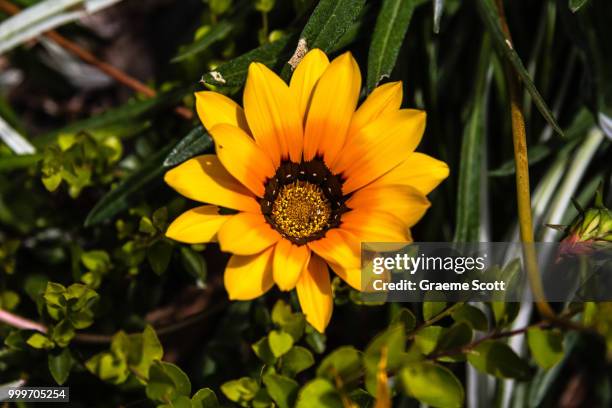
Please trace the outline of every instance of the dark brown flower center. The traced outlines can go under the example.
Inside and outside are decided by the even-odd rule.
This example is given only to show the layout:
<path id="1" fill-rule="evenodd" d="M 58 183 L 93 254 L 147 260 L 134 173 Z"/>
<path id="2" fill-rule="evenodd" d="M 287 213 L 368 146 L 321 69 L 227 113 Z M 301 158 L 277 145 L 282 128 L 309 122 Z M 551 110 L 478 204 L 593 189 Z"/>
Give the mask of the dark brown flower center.
<path id="1" fill-rule="evenodd" d="M 341 189 L 342 183 L 340 178 L 332 174 L 322 160 L 318 158 L 308 162 L 296 163 L 288 161 L 283 162 L 277 170 L 275 176 L 267 181 L 264 197 L 260 201 L 261 208 L 267 222 L 283 236 L 296 244 L 301 245 L 324 236 L 327 230 L 340 225 L 340 217 L 343 212 L 347 211 Z"/>

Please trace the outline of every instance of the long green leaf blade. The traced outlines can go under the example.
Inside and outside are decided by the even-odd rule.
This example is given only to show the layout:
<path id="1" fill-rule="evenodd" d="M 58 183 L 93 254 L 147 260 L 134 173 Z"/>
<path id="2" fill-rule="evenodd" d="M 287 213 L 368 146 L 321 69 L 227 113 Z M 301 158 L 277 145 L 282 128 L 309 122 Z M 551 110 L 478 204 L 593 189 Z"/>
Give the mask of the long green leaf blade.
<path id="1" fill-rule="evenodd" d="M 283 56 L 289 57 L 291 51 L 287 51 L 289 45 L 296 41 L 297 36 L 293 36 L 285 36 L 271 43 L 265 44 L 221 65 L 215 70 L 207 73 L 203 75 L 202 80 L 203 84 L 221 88 L 241 88 L 246 78 L 249 64 L 255 61 L 260 62 L 271 68 L 277 67 L 278 62 L 283 60 Z"/>
<path id="2" fill-rule="evenodd" d="M 485 131 L 486 101 L 486 90 L 489 62 L 491 57 L 490 48 L 490 41 L 485 34 L 482 44 L 473 97 L 473 101 L 468 119 L 464 129 L 460 160 L 457 207 L 457 221 L 454 239 L 455 242 L 478 242 L 480 230 L 480 195 L 482 164 L 482 147 Z"/>
<path id="3" fill-rule="evenodd" d="M 556 120 L 552 111 L 548 106 L 539 92 L 517 53 L 510 42 L 507 42 L 501 28 L 495 5 L 492 0 L 477 0 L 479 10 L 486 27 L 497 47 L 510 62 L 520 78 L 525 87 L 533 99 L 537 108 L 546 120 L 557 133 L 563 137 L 563 132 Z"/>
<path id="4" fill-rule="evenodd" d="M 378 83 L 382 79 L 389 76 L 394 67 L 414 10 L 419 0 L 384 0 L 376 21 L 368 56 L 367 89 L 370 93 Z"/>
<path id="5" fill-rule="evenodd" d="M 145 191 L 153 182 L 158 181 L 160 176 L 165 170 L 162 164 L 173 145 L 169 144 L 152 157 L 140 168 L 125 179 L 114 189 L 109 192 L 95 205 L 86 218 L 84 225 L 87 227 L 95 225 L 111 218 L 120 212 L 126 209 L 138 199 L 144 195 Z"/>
<path id="6" fill-rule="evenodd" d="M 321 0 L 315 9 L 300 35 L 300 39 L 305 41 L 307 49 L 319 48 L 327 53 L 334 46 L 336 41 L 347 31 L 359 14 L 365 3 L 365 0 Z"/>
<path id="7" fill-rule="evenodd" d="M 223 39 L 233 30 L 233 24 L 227 21 L 221 21 L 215 25 L 207 32 L 194 42 L 186 47 L 175 57 L 170 61 L 174 63 L 181 61 L 204 51 L 214 43 Z"/>
<path id="8" fill-rule="evenodd" d="M 163 167 L 170 167 L 175 166 L 195 156 L 204 152 L 210 148 L 213 143 L 212 139 L 206 130 L 202 126 L 198 126 L 191 131 L 172 149 L 163 162 Z"/>
<path id="9" fill-rule="evenodd" d="M 569 0 L 569 7 L 571 11 L 575 13 L 576 12 L 580 10 L 588 1 L 589 0 Z"/>

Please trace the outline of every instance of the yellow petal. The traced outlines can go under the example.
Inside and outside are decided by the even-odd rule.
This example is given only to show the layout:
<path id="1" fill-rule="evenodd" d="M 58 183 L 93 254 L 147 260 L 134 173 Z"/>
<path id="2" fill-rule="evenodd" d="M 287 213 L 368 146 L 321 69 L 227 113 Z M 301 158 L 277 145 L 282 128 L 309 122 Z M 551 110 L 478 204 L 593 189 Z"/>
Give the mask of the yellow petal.
<path id="1" fill-rule="evenodd" d="M 373 122 L 360 130 L 355 136 L 353 140 L 344 147 L 342 154 L 332 167 L 332 171 L 336 174 L 342 173 L 347 180 L 343 185 L 343 193 L 348 194 L 376 179 L 395 167 L 408 157 L 418 145 L 424 132 L 426 115 L 423 111 L 405 109 L 380 116 Z"/>
<path id="2" fill-rule="evenodd" d="M 307 245 L 311 250 L 331 264 L 343 265 L 348 268 L 360 268 L 361 261 L 360 258 L 360 243 L 354 235 L 336 228 L 328 230 L 323 238 L 309 242 Z"/>
<path id="3" fill-rule="evenodd" d="M 292 290 L 295 286 L 310 257 L 310 251 L 306 245 L 297 246 L 286 239 L 281 239 L 275 247 L 273 266 L 273 274 L 275 282 L 281 290 L 286 291 Z"/>
<path id="4" fill-rule="evenodd" d="M 209 203 L 233 209 L 251 212 L 260 212 L 260 207 L 252 193 L 232 176 L 228 172 L 215 155 L 201 155 L 185 162 L 167 172 L 164 177 L 165 182 L 182 195 L 192 200 Z"/>
<path id="5" fill-rule="evenodd" d="M 167 237 L 177 241 L 191 244 L 212 242 L 216 240 L 217 233 L 221 227 L 229 218 L 229 216 L 223 215 L 219 215 L 219 207 L 207 205 L 194 208 L 183 213 L 171 223 L 166 232 Z"/>
<path id="6" fill-rule="evenodd" d="M 447 164 L 422 153 L 415 152 L 410 155 L 401 163 L 390 171 L 369 185 L 391 185 L 395 184 L 412 186 L 424 194 L 428 194 L 439 185 L 441 181 L 448 177 L 449 173 L 449 169 Z"/>
<path id="7" fill-rule="evenodd" d="M 290 91 L 288 86 L 273 72 L 261 63 L 250 63 L 243 99 L 245 112 L 249 127 L 258 145 L 267 153 L 276 168 L 282 159 L 290 158 L 293 162 L 299 162 L 301 159 L 303 139 L 303 131 L 302 122 L 298 107 L 297 101 Z"/>
<path id="8" fill-rule="evenodd" d="M 403 94 L 402 85 L 401 81 L 384 84 L 376 88 L 359 107 L 353 116 L 348 133 L 347 143 L 351 140 L 354 135 L 362 128 L 376 119 L 381 115 L 399 110 L 401 105 Z"/>
<path id="9" fill-rule="evenodd" d="M 334 273 L 338 276 L 349 285 L 358 291 L 362 291 L 361 280 L 362 273 L 361 268 L 349 268 L 335 264 L 329 263 L 330 268 L 334 271 Z"/>
<path id="10" fill-rule="evenodd" d="M 241 128 L 248 132 L 248 127 L 243 109 L 235 102 L 231 99 L 217 92 L 205 91 L 195 93 L 196 99 L 196 110 L 201 121 L 206 129 L 211 130 L 215 125 L 225 123 Z"/>
<path id="11" fill-rule="evenodd" d="M 297 101 L 300 114 L 303 121 L 306 117 L 306 113 L 310 104 L 314 88 L 318 80 L 329 65 L 329 61 L 325 53 L 318 49 L 313 49 L 306 54 L 293 73 L 290 83 L 290 89 Z"/>
<path id="12" fill-rule="evenodd" d="M 330 321 L 333 309 L 333 299 L 329 274 L 327 266 L 323 260 L 316 256 L 312 256 L 308 265 L 297 284 L 297 293 L 301 308 L 306 317 L 306 320 L 318 331 L 323 333 Z"/>
<path id="13" fill-rule="evenodd" d="M 333 60 L 316 84 L 306 119 L 304 138 L 304 160 L 311 160 L 317 155 L 323 155 L 325 161 L 328 165 L 334 162 L 336 157 L 343 147 L 348 129 L 358 100 L 361 83 L 361 76 L 358 65 L 351 54 L 347 52 Z"/>
<path id="14" fill-rule="evenodd" d="M 344 232 L 350 232 L 357 240 L 357 245 L 361 246 L 362 243 L 385 242 L 410 242 L 410 238 L 409 231 L 405 224 L 397 217 L 391 214 L 384 212 L 365 209 L 359 209 L 350 211 L 342 215 L 342 222 L 340 229 Z"/>
<path id="15" fill-rule="evenodd" d="M 250 300 L 259 297 L 269 290 L 273 286 L 272 269 L 272 258 L 273 248 L 270 248 L 260 253 L 247 256 L 232 255 L 226 267 L 224 275 L 224 284 L 231 300 Z"/>
<path id="16" fill-rule="evenodd" d="M 274 175 L 275 169 L 265 152 L 241 129 L 237 127 L 225 124 L 221 124 L 212 128 L 210 132 L 215 142 L 217 156 L 227 171 L 256 195 L 262 197 L 265 190 L 264 183 L 266 179 Z"/>
<path id="17" fill-rule="evenodd" d="M 384 212 L 393 215 L 401 220 L 406 226 L 410 227 L 416 224 L 422 217 L 430 206 L 430 204 L 425 195 L 413 187 L 405 185 L 379 184 L 378 180 L 373 183 L 355 192 L 346 203 L 347 207 L 361 211 L 374 212 Z M 346 214 L 350 219 L 351 212 Z"/>
<path id="18" fill-rule="evenodd" d="M 248 213 L 239 213 L 231 217 L 221 228 L 218 233 L 218 238 L 220 245 L 222 251 L 242 255 L 250 255 L 258 253 L 271 246 L 280 240 L 281 236 L 266 222 L 262 214 Z"/>

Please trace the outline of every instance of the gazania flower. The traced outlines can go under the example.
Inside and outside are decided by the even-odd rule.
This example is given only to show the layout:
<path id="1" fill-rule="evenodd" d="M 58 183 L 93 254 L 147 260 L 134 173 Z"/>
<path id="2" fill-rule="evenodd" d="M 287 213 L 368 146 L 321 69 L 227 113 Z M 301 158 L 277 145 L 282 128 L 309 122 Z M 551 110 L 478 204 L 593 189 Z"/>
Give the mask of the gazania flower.
<path id="1" fill-rule="evenodd" d="M 275 284 L 284 292 L 296 288 L 300 304 L 308 322 L 319 331 L 324 331 L 331 318 L 333 303 L 329 268 L 352 287 L 360 289 L 360 246 L 362 242 L 405 242 L 411 240 L 409 229 L 422 217 L 429 205 L 426 195 L 448 176 L 447 164 L 415 151 L 424 132 L 426 115 L 422 111 L 400 108 L 402 97 L 401 82 L 390 83 L 377 87 L 357 109 L 361 83 L 360 67 L 348 52 L 330 62 L 323 52 L 315 49 L 309 52 L 296 68 L 288 85 L 264 65 L 255 62 L 250 65 L 243 97 L 244 108 L 217 92 L 196 92 L 196 104 L 198 115 L 214 140 L 217 154 L 196 157 L 167 172 L 164 181 L 185 197 L 208 204 L 186 211 L 169 226 L 166 236 L 187 243 L 219 242 L 221 250 L 232 253 L 224 274 L 224 283 L 230 299 L 249 300 L 262 295 Z M 220 207 L 235 210 L 235 214 L 219 214 Z"/>

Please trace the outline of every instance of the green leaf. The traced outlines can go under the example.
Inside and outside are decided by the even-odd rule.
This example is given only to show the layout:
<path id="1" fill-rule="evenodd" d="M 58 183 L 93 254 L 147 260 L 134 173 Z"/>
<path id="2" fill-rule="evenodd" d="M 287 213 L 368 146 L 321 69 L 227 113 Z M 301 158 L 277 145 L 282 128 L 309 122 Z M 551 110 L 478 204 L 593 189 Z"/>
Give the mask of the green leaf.
<path id="1" fill-rule="evenodd" d="M 326 356 L 320 364 L 317 370 L 317 376 L 327 378 L 332 380 L 337 376 L 341 377 L 344 380 L 355 378 L 355 375 L 361 372 L 361 357 L 359 352 L 352 346 L 342 346 Z"/>
<path id="2" fill-rule="evenodd" d="M 37 147 L 45 146 L 54 141 L 59 135 L 64 134 L 86 132 L 91 133 L 93 130 L 112 125 L 128 123 L 132 121 L 142 120 L 147 116 L 154 114 L 168 107 L 179 103 L 184 96 L 192 92 L 195 88 L 191 87 L 177 89 L 164 93 L 159 94 L 153 98 L 141 100 L 133 100 L 117 108 L 111 109 L 83 120 L 74 122 L 65 127 L 35 138 L 33 142 Z"/>
<path id="3" fill-rule="evenodd" d="M 348 29 L 359 14 L 365 3 L 365 0 L 320 0 L 300 35 L 300 40 L 304 40 L 308 49 L 318 48 L 327 53 L 334 46 L 336 42 Z"/>
<path id="4" fill-rule="evenodd" d="M 248 377 L 244 377 L 239 379 L 230 381 L 225 383 L 221 386 L 221 390 L 228 399 L 234 402 L 241 403 L 251 401 L 255 396 L 259 388 L 257 381 Z"/>
<path id="5" fill-rule="evenodd" d="M 486 316 L 481 310 L 474 306 L 468 304 L 464 304 L 452 313 L 451 314 L 452 318 L 457 322 L 461 322 L 464 321 L 469 323 L 473 329 L 481 331 L 486 331 L 488 328 L 488 321 Z"/>
<path id="6" fill-rule="evenodd" d="M 214 392 L 209 388 L 202 388 L 195 393 L 191 400 L 192 408 L 217 408 L 220 406 L 217 398 Z"/>
<path id="7" fill-rule="evenodd" d="M 514 321 L 518 314 L 520 309 L 520 302 L 507 302 L 497 301 L 495 302 L 491 302 L 491 308 L 492 308 L 496 324 L 496 326 L 501 327 L 506 326 Z"/>
<path id="8" fill-rule="evenodd" d="M 429 320 L 437 315 L 443 311 L 447 306 L 446 302 L 423 302 L 423 308 L 422 306 L 423 318 L 425 320 Z"/>
<path id="9" fill-rule="evenodd" d="M 414 10 L 419 0 L 384 0 L 377 18 L 368 53 L 367 89 L 368 93 L 372 91 L 379 82 L 384 78 L 389 77 L 394 67 Z"/>
<path id="10" fill-rule="evenodd" d="M 269 333 L 268 338 L 269 345 L 273 355 L 278 358 L 286 353 L 290 350 L 293 345 L 294 341 L 292 336 L 288 333 L 276 330 L 274 330 Z"/>
<path id="11" fill-rule="evenodd" d="M 400 308 L 395 314 L 392 319 L 392 325 L 403 324 L 405 331 L 409 332 L 413 330 L 416 326 L 416 318 L 410 309 L 404 308 Z"/>
<path id="12" fill-rule="evenodd" d="M 111 218 L 120 212 L 123 211 L 139 199 L 143 197 L 145 192 L 152 183 L 156 181 L 161 181 L 161 176 L 165 170 L 162 163 L 173 145 L 167 145 L 149 159 L 137 170 L 131 174 L 125 179 L 115 188 L 106 194 L 94 207 L 87 216 L 84 225 L 88 227 L 98 224 Z"/>
<path id="13" fill-rule="evenodd" d="M 212 27 L 205 33 L 188 46 L 182 48 L 181 52 L 170 61 L 173 63 L 179 62 L 187 58 L 195 55 L 207 49 L 211 45 L 225 38 L 233 29 L 234 25 L 228 21 L 220 21 Z"/>
<path id="14" fill-rule="evenodd" d="M 429 362 L 422 362 L 408 365 L 400 371 L 400 380 L 407 394 L 415 398 L 420 401 L 433 407 L 462 407 L 464 403 L 464 390 L 461 383 L 450 370 L 442 366 Z"/>
<path id="15" fill-rule="evenodd" d="M 55 346 L 53 342 L 46 336 L 42 334 L 38 333 L 34 333 L 27 339 L 27 344 L 34 348 L 39 349 L 50 349 Z"/>
<path id="16" fill-rule="evenodd" d="M 580 10 L 589 0 L 569 0 L 568 3 L 568 5 L 571 11 L 575 13 L 576 12 Z"/>
<path id="17" fill-rule="evenodd" d="M 193 129 L 173 147 L 164 160 L 163 165 L 165 167 L 174 167 L 191 158 L 207 151 L 213 146 L 213 140 L 203 126 L 199 125 Z"/>
<path id="18" fill-rule="evenodd" d="M 148 383 L 146 389 L 146 394 L 148 398 L 158 401 L 163 402 L 174 399 L 180 396 L 185 396 L 189 397 L 191 393 L 191 384 L 189 379 L 185 373 L 177 366 L 170 363 L 159 361 L 155 361 L 150 367 Z"/>
<path id="19" fill-rule="evenodd" d="M 43 176 L 41 180 L 46 189 L 50 192 L 54 192 L 59 186 L 61 184 L 62 178 L 62 174 L 60 173 L 56 173 L 48 176 Z"/>
<path id="20" fill-rule="evenodd" d="M 264 376 L 263 381 L 270 396 L 276 403 L 279 408 L 288 408 L 293 407 L 299 387 L 298 383 L 294 380 L 288 377 L 281 375 L 272 373 Z"/>
<path id="21" fill-rule="evenodd" d="M 113 384 L 121 384 L 125 382 L 129 375 L 129 371 L 125 357 L 126 356 L 118 356 L 108 352 L 104 352 L 96 355 L 89 359 L 85 364 L 86 368 L 92 373 L 104 381 L 107 381 Z"/>
<path id="22" fill-rule="evenodd" d="M 553 150 L 546 145 L 542 144 L 531 146 L 528 147 L 528 160 L 529 166 L 531 166 L 538 163 L 549 156 Z M 489 176 L 494 177 L 500 177 L 509 176 L 515 174 L 515 163 L 513 159 L 507 161 L 501 165 L 496 169 L 489 171 Z"/>
<path id="23" fill-rule="evenodd" d="M 68 378 L 74 362 L 70 351 L 67 347 L 58 354 L 50 353 L 48 357 L 48 366 L 51 374 L 58 385 L 63 385 Z"/>
<path id="24" fill-rule="evenodd" d="M 147 259 L 151 267 L 155 274 L 159 275 L 163 274 L 166 270 L 170 262 L 172 254 L 173 248 L 172 244 L 167 241 L 163 239 L 160 239 L 147 248 Z"/>
<path id="25" fill-rule="evenodd" d="M 527 331 L 528 344 L 532 355 L 537 364 L 544 369 L 550 369 L 563 359 L 564 353 L 563 340 L 563 336 L 559 331 L 553 330 L 544 330 L 540 328 L 532 328 Z"/>
<path id="26" fill-rule="evenodd" d="M 85 267 L 89 270 L 95 270 L 106 271 L 110 265 L 110 258 L 107 252 L 102 250 L 93 250 L 91 251 L 83 252 L 81 256 L 81 261 Z"/>
<path id="27" fill-rule="evenodd" d="M 207 271 L 207 267 L 206 262 L 203 256 L 199 253 L 188 247 L 181 247 L 180 251 L 182 264 L 184 269 L 192 276 L 196 279 L 201 281 L 205 280 Z"/>
<path id="28" fill-rule="evenodd" d="M 204 84 L 216 87 L 217 89 L 222 88 L 237 89 L 242 87 L 246 78 L 248 67 L 251 62 L 259 62 L 269 67 L 274 68 L 280 61 L 284 61 L 291 54 L 286 48 L 296 41 L 296 36 L 285 36 L 273 42 L 265 44 L 238 57 L 228 62 L 221 65 L 214 70 L 203 75 L 202 80 Z"/>
<path id="29" fill-rule="evenodd" d="M 273 308 L 271 316 L 273 322 L 277 325 L 284 331 L 290 334 L 296 343 L 302 336 L 305 328 L 305 320 L 303 314 L 299 313 L 293 313 L 290 306 L 282 300 L 276 302 Z"/>
<path id="30" fill-rule="evenodd" d="M 493 375 L 499 378 L 514 378 L 520 380 L 528 380 L 531 376 L 531 371 L 529 365 L 524 361 L 506 344 L 502 342 L 493 340 L 486 340 L 470 351 L 467 356 L 469 362 L 479 371 Z"/>
<path id="31" fill-rule="evenodd" d="M 299 346 L 294 346 L 282 357 L 281 366 L 281 370 L 282 374 L 292 377 L 314 365 L 314 358 L 311 352 L 306 348 Z"/>
<path id="32" fill-rule="evenodd" d="M 0 291 L 0 310 L 6 310 L 10 311 L 16 308 L 20 301 L 19 295 L 15 291 L 9 290 Z"/>
<path id="33" fill-rule="evenodd" d="M 128 342 L 127 346 L 128 364 L 132 370 L 139 374 L 140 377 L 147 377 L 151 366 L 155 361 L 159 361 L 163 356 L 163 348 L 159 340 L 155 331 L 151 326 L 147 325 L 142 334 L 132 334 L 127 337 Z"/>
<path id="34" fill-rule="evenodd" d="M 30 167 L 35 165 L 42 160 L 42 154 L 28 154 L 26 155 L 22 155 L 0 156 L 0 172 L 6 172 L 14 170 L 19 169 Z M 48 188 L 45 183 L 46 188 L 49 189 L 49 186 Z M 61 176 L 60 179 L 61 182 Z"/>
<path id="35" fill-rule="evenodd" d="M 478 0 L 477 5 L 483 20 L 488 31 L 491 35 L 497 47 L 509 61 L 518 75 L 527 90 L 533 99 L 536 106 L 545 119 L 560 136 L 564 137 L 563 131 L 558 124 L 552 112 L 535 86 L 529 74 L 511 43 L 506 42 L 499 20 L 496 7 L 493 0 Z"/>
<path id="36" fill-rule="evenodd" d="M 300 390 L 295 408 L 318 408 L 322 407 L 329 408 L 342 408 L 343 404 L 340 396 L 333 385 L 329 380 L 321 378 L 317 378 L 307 383 Z"/>
<path id="37" fill-rule="evenodd" d="M 428 354 L 432 352 L 436 347 L 445 332 L 445 328 L 438 326 L 429 326 L 423 328 L 416 333 L 415 338 L 415 342 L 416 344 L 423 354 Z"/>
<path id="38" fill-rule="evenodd" d="M 162 404 L 157 406 L 156 408 L 192 408 L 192 403 L 188 396 L 181 395 L 168 402 L 167 404 Z"/>
<path id="39" fill-rule="evenodd" d="M 384 348 L 386 357 L 386 366 L 388 370 L 395 370 L 402 365 L 406 341 L 406 330 L 402 324 L 396 324 L 391 326 L 386 330 L 375 337 L 367 347 L 364 353 L 363 360 L 366 372 L 366 389 L 374 395 L 377 393 L 377 377 Z"/>
<path id="40" fill-rule="evenodd" d="M 252 348 L 257 356 L 265 363 L 269 365 L 274 365 L 277 360 L 277 357 L 275 357 L 270 348 L 268 338 L 267 336 L 262 338 L 252 345 Z"/>
<path id="41" fill-rule="evenodd" d="M 488 74 L 491 57 L 490 41 L 488 36 L 484 35 L 481 45 L 478 68 L 474 78 L 474 92 L 471 97 L 471 103 L 468 118 L 463 130 L 459 171 L 458 190 L 456 211 L 457 219 L 454 238 L 454 242 L 479 242 L 480 226 L 480 200 L 482 183 L 486 183 L 487 179 L 482 177 L 483 167 L 482 163 L 483 141 L 485 141 L 485 123 L 488 86 Z"/>
<path id="42" fill-rule="evenodd" d="M 466 322 L 459 322 L 447 329 L 436 345 L 436 351 L 445 351 L 457 349 L 471 342 L 473 337 L 473 332 L 471 326 Z"/>

